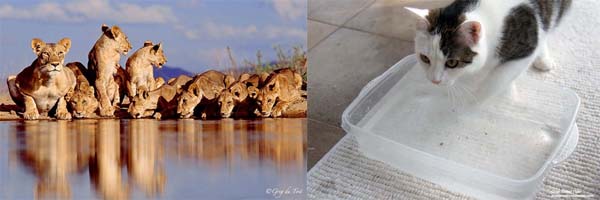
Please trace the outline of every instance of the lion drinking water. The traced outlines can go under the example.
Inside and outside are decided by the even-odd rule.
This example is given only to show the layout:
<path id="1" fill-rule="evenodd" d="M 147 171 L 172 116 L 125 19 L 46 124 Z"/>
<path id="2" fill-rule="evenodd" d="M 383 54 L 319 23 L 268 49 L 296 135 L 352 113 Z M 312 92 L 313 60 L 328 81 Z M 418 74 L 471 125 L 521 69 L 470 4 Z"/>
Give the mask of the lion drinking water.
<path id="1" fill-rule="evenodd" d="M 65 57 L 71 46 L 71 40 L 65 37 L 56 43 L 44 43 L 41 39 L 35 38 L 31 42 L 31 47 L 37 56 L 31 65 L 27 67 L 16 76 L 10 76 L 7 81 L 11 97 L 16 104 L 25 110 L 22 116 L 26 119 L 31 120 L 40 118 L 40 114 L 46 117 L 52 108 L 56 107 L 55 115 L 57 119 L 71 119 L 71 115 L 68 111 L 65 96 L 69 91 L 73 90 L 76 84 L 76 78 L 71 70 L 63 66 Z"/>
<path id="2" fill-rule="evenodd" d="M 77 84 L 73 91 L 67 94 L 65 98 L 67 101 L 69 107 L 74 118 L 87 118 L 94 117 L 98 108 L 98 102 L 94 95 L 95 91 L 94 89 L 84 75 L 87 71 L 82 63 L 76 62 L 66 64 L 66 66 L 75 74 Z"/>
<path id="3" fill-rule="evenodd" d="M 216 108 L 216 106 L 210 104 L 215 103 L 221 91 L 225 89 L 229 85 L 235 82 L 235 78 L 214 70 L 210 70 L 201 74 L 197 75 L 183 87 L 183 90 L 177 98 L 178 105 L 177 108 L 177 112 L 180 118 L 190 118 L 194 113 L 195 108 L 203 101 L 204 110 L 201 117 L 205 118 L 209 115 L 206 111 L 207 109 Z"/>
<path id="4" fill-rule="evenodd" d="M 263 117 L 280 117 L 287 109 L 287 108 L 292 105 L 306 100 L 302 97 L 306 92 L 301 90 L 303 81 L 301 75 L 287 68 L 275 70 L 265 81 L 265 83 L 261 88 L 258 96 L 257 101 L 260 106 L 261 113 Z"/>

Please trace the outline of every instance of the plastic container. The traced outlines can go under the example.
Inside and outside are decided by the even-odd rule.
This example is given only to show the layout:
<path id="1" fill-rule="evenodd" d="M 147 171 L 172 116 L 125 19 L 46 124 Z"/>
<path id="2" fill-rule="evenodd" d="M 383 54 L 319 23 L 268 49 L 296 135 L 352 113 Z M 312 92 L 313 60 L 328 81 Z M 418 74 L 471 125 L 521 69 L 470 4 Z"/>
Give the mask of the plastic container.
<path id="1" fill-rule="evenodd" d="M 435 86 L 425 79 L 421 67 L 416 65 L 416 57 L 410 54 L 364 87 L 358 96 L 342 114 L 342 127 L 356 137 L 361 152 L 370 158 L 382 161 L 400 170 L 440 185 L 452 191 L 483 199 L 527 199 L 534 198 L 547 171 L 554 165 L 567 158 L 575 149 L 578 138 L 578 130 L 574 120 L 580 103 L 579 97 L 572 90 L 559 87 L 522 77 L 515 81 L 515 86 L 512 92 L 490 100 L 481 106 L 473 108 L 464 101 L 455 100 L 473 98 L 465 89 L 453 89 L 464 92 L 449 96 L 446 88 Z"/>

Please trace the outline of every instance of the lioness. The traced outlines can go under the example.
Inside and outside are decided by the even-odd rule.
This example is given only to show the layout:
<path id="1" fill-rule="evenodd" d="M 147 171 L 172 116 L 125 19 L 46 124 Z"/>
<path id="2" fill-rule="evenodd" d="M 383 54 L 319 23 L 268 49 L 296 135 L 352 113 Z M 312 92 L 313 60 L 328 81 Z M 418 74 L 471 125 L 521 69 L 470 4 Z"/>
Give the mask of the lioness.
<path id="1" fill-rule="evenodd" d="M 168 104 L 170 103 L 162 104 L 158 102 L 169 102 L 174 105 L 176 105 L 173 100 L 177 92 L 177 88 L 173 86 L 166 84 L 157 89 L 149 92 L 144 86 L 140 87 L 138 93 L 132 98 L 129 106 L 128 111 L 133 118 L 140 118 L 152 116 L 158 119 L 164 117 L 169 117 L 174 114 L 168 114 L 166 113 L 170 106 Z"/>
<path id="2" fill-rule="evenodd" d="M 66 99 L 71 110 L 72 116 L 76 118 L 85 118 L 94 117 L 98 108 L 98 102 L 94 95 L 95 91 L 93 87 L 90 84 L 88 80 L 84 75 L 86 72 L 86 70 L 82 63 L 77 62 L 73 62 L 66 65 L 66 66 L 73 71 L 77 81 L 76 85 L 73 91 L 67 94 L 65 98 Z"/>
<path id="3" fill-rule="evenodd" d="M 24 69 L 16 76 L 12 76 L 8 77 L 7 83 L 12 100 L 20 107 L 26 109 L 22 116 L 28 120 L 37 119 L 42 115 L 47 116 L 49 111 L 56 106 L 56 110 L 55 115 L 57 119 L 71 119 L 71 115 L 68 111 L 65 96 L 69 91 L 73 90 L 76 84 L 76 78 L 71 70 L 63 66 L 65 56 L 68 52 L 71 46 L 71 40 L 65 37 L 56 43 L 44 43 L 41 39 L 35 38 L 31 42 L 31 47 L 37 58 L 32 64 Z"/>
<path id="4" fill-rule="evenodd" d="M 129 75 L 129 79 L 127 81 L 128 97 L 133 98 L 136 94 L 139 88 L 145 88 L 151 90 L 157 89 L 153 71 L 153 66 L 160 68 L 168 61 L 163 51 L 162 44 L 160 43 L 155 45 L 150 41 L 145 41 L 142 48 L 138 49 L 134 54 L 127 59 L 126 66 L 127 74 Z"/>
<path id="5" fill-rule="evenodd" d="M 214 70 L 210 70 L 201 74 L 197 75 L 183 87 L 181 94 L 177 97 L 177 114 L 182 118 L 190 118 L 194 113 L 195 108 L 200 104 L 202 99 L 204 105 L 209 105 L 217 100 L 217 98 L 221 91 L 234 82 L 235 82 L 235 78 Z M 206 112 L 202 112 L 202 118 L 206 118 L 207 116 Z M 209 106 L 208 108 L 213 108 Z"/>
<path id="6" fill-rule="evenodd" d="M 96 92 L 99 102 L 100 116 L 109 117 L 114 116 L 115 107 L 122 99 L 119 93 L 124 89 L 125 80 L 120 80 L 121 84 L 120 86 L 114 78 L 123 77 L 122 75 L 118 75 L 120 67 L 119 62 L 121 54 L 126 55 L 128 51 L 132 48 L 127 37 L 118 26 L 109 27 L 104 24 L 101 26 L 102 34 L 88 54 L 88 70 L 89 68 L 88 78 L 96 88 Z"/>
<path id="7" fill-rule="evenodd" d="M 284 68 L 276 70 L 265 80 L 265 84 L 261 87 L 257 102 L 260 106 L 261 113 L 263 117 L 280 117 L 287 108 L 290 105 L 305 99 L 301 96 L 306 92 L 301 91 L 302 83 L 302 76 L 288 68 Z"/>

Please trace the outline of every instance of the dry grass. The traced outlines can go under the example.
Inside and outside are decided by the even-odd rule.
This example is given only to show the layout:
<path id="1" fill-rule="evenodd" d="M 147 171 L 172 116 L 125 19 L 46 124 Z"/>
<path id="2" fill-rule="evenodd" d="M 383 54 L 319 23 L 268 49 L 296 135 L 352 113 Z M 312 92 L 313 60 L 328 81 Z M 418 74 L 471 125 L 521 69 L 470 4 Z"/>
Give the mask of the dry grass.
<path id="1" fill-rule="evenodd" d="M 286 68 L 290 68 L 301 74 L 305 82 L 307 79 L 307 56 L 305 50 L 300 46 L 294 46 L 289 51 L 285 51 L 279 46 L 275 46 L 272 48 L 276 51 L 277 59 L 273 61 L 264 62 L 262 53 L 259 49 L 256 54 L 256 60 L 253 61 L 245 59 L 242 63 L 242 66 L 239 66 L 234 58 L 233 58 L 231 49 L 227 46 L 227 50 L 229 61 L 229 66 L 224 66 L 223 68 L 227 69 L 226 72 L 236 77 L 243 73 L 258 73 L 265 72 L 269 73 L 277 69 Z"/>

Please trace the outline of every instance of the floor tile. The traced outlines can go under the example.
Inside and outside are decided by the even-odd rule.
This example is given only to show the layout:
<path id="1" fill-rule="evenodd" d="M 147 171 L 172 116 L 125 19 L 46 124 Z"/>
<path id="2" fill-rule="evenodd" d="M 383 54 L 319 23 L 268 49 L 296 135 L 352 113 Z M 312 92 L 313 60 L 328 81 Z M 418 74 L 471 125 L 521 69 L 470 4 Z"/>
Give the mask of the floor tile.
<path id="1" fill-rule="evenodd" d="M 308 18 L 315 20 L 329 23 L 337 25 L 341 25 L 347 21 L 354 16 L 363 9 L 375 1 L 376 0 L 308 0 Z"/>
<path id="2" fill-rule="evenodd" d="M 345 134 L 344 130 L 339 127 L 330 125 L 328 124 L 311 119 L 309 119 L 308 122 L 308 168 L 309 170 L 330 150 Z"/>
<path id="3" fill-rule="evenodd" d="M 325 38 L 339 27 L 328 24 L 319 22 L 312 20 L 308 20 L 307 25 L 308 23 L 308 47 L 309 49 L 314 47 L 317 43 Z"/>
<path id="4" fill-rule="evenodd" d="M 339 126 L 342 112 L 355 97 L 367 82 L 379 75 L 402 58 L 413 52 L 414 44 L 410 42 L 386 38 L 363 32 L 341 28 L 324 40 L 318 46 L 308 51 L 309 66 L 308 75 L 309 79 L 308 84 L 309 94 L 309 117 L 332 125 Z"/>
<path id="5" fill-rule="evenodd" d="M 429 0 L 421 1 L 411 0 L 407 1 L 389 0 L 378 0 L 369 7 L 360 13 L 345 24 L 345 26 L 352 28 L 396 38 L 405 40 L 412 41 L 414 37 L 415 25 L 417 18 L 414 14 L 404 8 L 405 6 L 409 6 L 421 8 L 434 8 L 441 7 L 449 3 L 447 0 Z"/>

